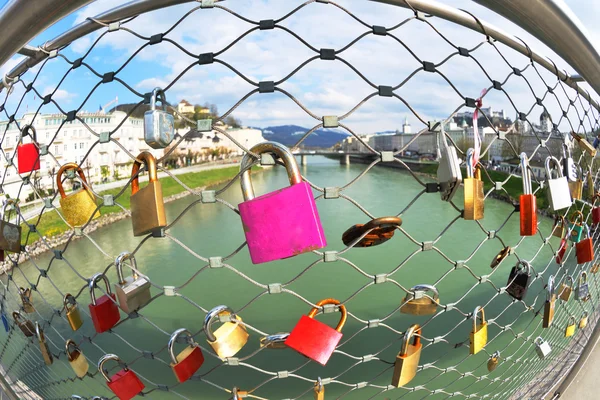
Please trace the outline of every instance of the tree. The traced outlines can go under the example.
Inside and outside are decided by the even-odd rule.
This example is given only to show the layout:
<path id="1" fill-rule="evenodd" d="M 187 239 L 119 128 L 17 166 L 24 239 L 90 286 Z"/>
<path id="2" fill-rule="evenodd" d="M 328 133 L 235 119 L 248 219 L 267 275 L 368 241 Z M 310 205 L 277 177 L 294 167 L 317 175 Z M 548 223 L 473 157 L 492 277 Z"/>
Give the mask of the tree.
<path id="1" fill-rule="evenodd" d="M 110 171 L 108 167 L 109 166 L 101 166 L 101 172 L 102 180 L 105 181 L 107 180 L 110 174 Z"/>
<path id="2" fill-rule="evenodd" d="M 224 121 L 226 124 L 234 128 L 240 128 L 241 126 L 241 121 L 237 119 L 231 115 L 229 115 Z"/>

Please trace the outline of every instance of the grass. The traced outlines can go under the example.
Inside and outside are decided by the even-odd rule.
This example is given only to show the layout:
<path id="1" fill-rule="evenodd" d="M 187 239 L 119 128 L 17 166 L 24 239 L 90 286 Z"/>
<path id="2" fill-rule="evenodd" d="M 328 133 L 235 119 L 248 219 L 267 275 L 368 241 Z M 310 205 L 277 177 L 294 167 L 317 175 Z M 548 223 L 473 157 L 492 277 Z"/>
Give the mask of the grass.
<path id="1" fill-rule="evenodd" d="M 61 234 L 71 229 L 59 216 L 56 212 L 50 211 L 45 213 L 41 216 L 28 221 L 28 223 L 36 226 L 36 232 L 30 232 L 26 223 L 22 224 L 23 229 L 22 242 L 23 245 L 30 244 L 36 241 L 40 238 L 40 234 L 48 238 Z M 178 179 L 190 188 L 195 188 L 213 185 L 233 177 L 239 172 L 239 167 L 235 166 L 226 168 L 182 174 L 177 176 Z M 181 184 L 171 177 L 159 178 L 161 183 L 163 194 L 166 197 L 181 193 L 187 190 Z M 116 196 L 124 189 L 120 188 L 111 189 L 100 193 L 102 195 L 111 195 L 115 196 L 115 201 L 127 209 L 131 208 L 130 207 L 131 190 L 129 186 L 117 198 Z M 100 210 L 102 215 L 106 215 L 122 211 L 121 207 L 116 206 L 103 206 Z M 145 183 L 141 183 L 140 187 L 145 186 Z"/>

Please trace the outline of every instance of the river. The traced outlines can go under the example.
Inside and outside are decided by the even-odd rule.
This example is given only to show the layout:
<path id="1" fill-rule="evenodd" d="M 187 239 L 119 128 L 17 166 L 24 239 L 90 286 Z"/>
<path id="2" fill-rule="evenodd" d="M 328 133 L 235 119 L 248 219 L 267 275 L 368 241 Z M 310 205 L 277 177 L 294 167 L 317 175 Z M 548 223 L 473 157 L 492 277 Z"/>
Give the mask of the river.
<path id="1" fill-rule="evenodd" d="M 343 193 L 377 216 L 395 215 L 404 209 L 402 227 L 412 239 L 399 232 L 388 242 L 377 247 L 349 250 L 343 256 L 367 274 L 393 273 L 390 278 L 407 288 L 417 284 L 437 284 L 442 305 L 456 303 L 456 308 L 431 317 L 401 314 L 397 309 L 406 293 L 391 282 L 376 285 L 346 262 L 316 263 L 319 257 L 311 253 L 272 263 L 251 265 L 246 247 L 226 262 L 251 279 L 264 284 L 289 282 L 302 274 L 286 288 L 313 302 L 330 297 L 345 300 L 350 316 L 343 332 L 341 353 L 335 353 L 326 367 L 304 362 L 305 358 L 291 350 L 266 349 L 252 355 L 259 347 L 260 334 L 251 331 L 249 342 L 237 355 L 243 359 L 241 366 L 221 366 L 201 332 L 196 337 L 207 358 L 199 373 L 215 385 L 246 389 L 265 383 L 254 394 L 263 398 L 312 398 L 312 383 L 293 377 L 278 380 L 253 368 L 276 373 L 283 370 L 315 381 L 318 376 L 352 384 L 369 380 L 378 385 L 390 384 L 393 366 L 376 360 L 359 364 L 361 356 L 372 354 L 392 363 L 400 348 L 399 335 L 383 326 L 369 329 L 355 319 L 367 320 L 387 318 L 385 324 L 400 332 L 416 322 L 423 325 L 424 344 L 419 365 L 429 365 L 408 386 L 424 385 L 429 390 L 442 389 L 449 393 L 498 393 L 505 384 L 476 378 L 488 374 L 486 365 L 489 355 L 497 349 L 535 360 L 532 343 L 515 340 L 509 329 L 502 333 L 499 326 L 514 322 L 511 330 L 544 333 L 522 303 L 512 303 L 508 294 L 498 294 L 491 284 L 502 288 L 516 259 L 513 254 L 480 285 L 475 276 L 491 274 L 489 263 L 502 246 L 498 240 L 485 241 L 487 235 L 475 222 L 459 219 L 443 231 L 459 214 L 450 204 L 440 201 L 439 194 L 422 194 L 414 204 L 410 203 L 423 189 L 407 172 L 375 167 Z M 311 311 L 303 301 L 288 293 L 259 295 L 265 292 L 230 269 L 204 269 L 206 263 L 191 255 L 182 245 L 207 258 L 230 255 L 244 240 L 240 217 L 224 204 L 196 204 L 169 231 L 181 244 L 167 238 L 149 238 L 137 253 L 137 267 L 157 285 L 180 286 L 193 279 L 179 292 L 206 310 L 223 303 L 237 310 L 252 302 L 239 313 L 245 322 L 265 332 L 273 333 L 291 330 L 301 315 Z M 81 329 L 73 334 L 65 320 L 55 315 L 46 333 L 53 354 L 64 350 L 64 340 L 70 337 L 81 344 L 84 353 L 93 363 L 106 352 L 116 353 L 136 371 L 154 383 L 167 385 L 184 397 L 202 399 L 228 399 L 226 392 L 199 380 L 178 385 L 168 363 L 167 334 L 183 326 L 196 333 L 201 329 L 205 314 L 183 298 L 160 296 L 141 311 L 142 317 L 128 321 L 111 332 L 94 336 L 93 343 L 83 340 L 95 334 L 87 309 L 90 297 L 83 281 L 64 260 L 53 260 L 48 276 L 56 287 L 43 277 L 33 298 L 38 312 L 48 320 L 52 310 L 40 297 L 57 309 L 62 301 L 60 292 L 82 293 L 78 298 L 85 322 Z M 133 251 L 143 239 L 133 237 L 129 218 L 91 233 L 92 241 L 84 238 L 69 245 L 64 257 L 84 278 L 105 269 L 121 251 Z M 352 224 L 366 222 L 366 216 L 348 200 L 320 198 L 317 203 L 328 241 L 327 250 L 342 250 L 341 234 Z M 341 186 L 351 181 L 367 167 L 363 165 L 340 166 L 337 161 L 315 156 L 301 172 L 319 187 Z M 502 228 L 499 235 L 510 245 L 518 243 L 519 219 L 516 213 L 506 220 L 513 206 L 490 198 L 485 204 L 484 229 L 491 230 Z M 74 376 L 63 354 L 50 368 L 34 368 L 29 354 L 21 358 L 10 371 L 19 377 L 29 371 L 25 382 L 33 386 Z M 99 373 L 93 378 L 52 386 L 40 392 L 44 398 L 99 395 L 110 396 Z M 485 305 L 485 317 L 497 319 L 489 327 L 488 347 L 475 356 L 469 356 L 468 343 L 472 322 L 464 317 L 478 305 Z M 285 170 L 278 167 L 253 176 L 255 192 L 262 193 L 287 185 Z M 525 239 L 518 247 L 518 256 L 530 260 L 540 248 L 540 236 Z M 26 343 L 17 329 L 3 359 L 9 364 Z M 435 247 L 451 260 L 468 260 L 468 268 L 456 268 L 435 250 L 418 252 L 421 242 L 436 240 Z M 188 197 L 166 205 L 168 220 L 172 221 L 195 199 Z M 22 285 L 25 277 L 36 282 L 39 271 L 27 262 L 13 276 L 17 284 Z M 536 280 L 525 299 L 539 308 L 544 300 L 540 292 L 544 282 Z M 236 206 L 242 199 L 237 182 L 219 197 Z M 336 398 L 353 387 L 334 383 L 326 385 L 326 398 Z M 381 389 L 364 388 L 345 395 L 345 399 L 365 399 L 376 395 Z M 533 267 L 545 269 L 552 255 L 546 245 L 537 256 Z M 507 378 L 516 367 L 508 361 L 488 376 Z M 146 397 L 154 399 L 180 399 L 175 393 L 156 389 Z M 39 268 L 48 269 L 51 251 L 35 260 Z M 399 389 L 379 395 L 379 399 L 401 397 L 407 390 Z M 319 320 L 335 326 L 339 313 L 318 316 Z M 416 399 L 425 398 L 429 391 L 419 390 L 401 398 Z M 547 237 L 552 223 L 544 218 L 539 228 Z M 11 285 L 8 310 L 15 308 L 14 289 Z M 112 266 L 107 274 L 112 284 L 117 278 Z M 36 363 L 40 365 L 40 355 L 34 342 Z M 463 191 L 459 191 L 454 199 L 460 204 Z M 441 372 L 453 366 L 460 372 Z M 448 394 L 437 394 L 429 398 L 446 398 Z M 473 375 L 461 378 L 461 373 L 472 371 Z M 144 358 L 141 350 L 153 351 Z M 92 363 L 90 373 L 97 371 Z"/>

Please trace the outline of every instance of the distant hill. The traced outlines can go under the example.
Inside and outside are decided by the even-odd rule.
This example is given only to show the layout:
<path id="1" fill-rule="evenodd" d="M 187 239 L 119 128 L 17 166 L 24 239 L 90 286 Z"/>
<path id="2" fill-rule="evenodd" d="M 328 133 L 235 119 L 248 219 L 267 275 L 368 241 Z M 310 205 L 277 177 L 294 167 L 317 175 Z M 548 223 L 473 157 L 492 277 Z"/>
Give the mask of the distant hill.
<path id="1" fill-rule="evenodd" d="M 279 142 L 287 146 L 292 146 L 310 129 L 295 125 L 284 125 L 282 126 L 274 126 L 263 128 L 254 128 L 261 130 L 263 137 L 267 140 Z M 310 134 L 302 143 L 306 147 L 327 148 L 331 147 L 345 138 L 349 136 L 349 134 L 340 130 L 326 129 L 318 129 Z"/>
<path id="2" fill-rule="evenodd" d="M 150 106 L 146 104 L 141 104 L 135 109 L 131 115 L 131 117 L 136 118 L 143 118 L 146 111 L 150 110 Z M 119 111 L 123 112 L 128 113 L 135 107 L 137 103 L 129 103 L 127 104 L 120 104 L 114 107 L 108 112 Z"/>

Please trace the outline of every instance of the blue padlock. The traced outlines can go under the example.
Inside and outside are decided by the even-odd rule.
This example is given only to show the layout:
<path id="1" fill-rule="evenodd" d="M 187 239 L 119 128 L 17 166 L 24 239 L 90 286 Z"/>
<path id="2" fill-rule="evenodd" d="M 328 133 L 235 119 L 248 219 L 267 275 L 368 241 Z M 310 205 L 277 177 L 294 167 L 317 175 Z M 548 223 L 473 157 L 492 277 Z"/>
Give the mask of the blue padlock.
<path id="1" fill-rule="evenodd" d="M 581 211 L 575 211 L 572 215 L 570 219 L 569 226 L 569 238 L 571 242 L 577 243 L 581 241 L 585 228 L 584 217 Z"/>
<path id="2" fill-rule="evenodd" d="M 8 332 L 10 331 L 10 327 L 9 322 L 3 309 L 0 312 L 0 319 L 1 319 L 4 326 L 6 332 Z"/>

